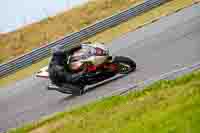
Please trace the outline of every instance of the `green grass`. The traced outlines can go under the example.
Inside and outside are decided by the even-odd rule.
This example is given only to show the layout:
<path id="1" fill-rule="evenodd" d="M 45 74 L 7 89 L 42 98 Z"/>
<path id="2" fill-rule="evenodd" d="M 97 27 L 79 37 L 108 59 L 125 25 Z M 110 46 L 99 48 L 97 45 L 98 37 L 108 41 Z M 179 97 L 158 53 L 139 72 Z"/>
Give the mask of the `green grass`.
<path id="1" fill-rule="evenodd" d="M 153 22 L 162 16 L 165 16 L 170 14 L 176 11 L 191 5 L 192 3 L 193 5 L 193 0 L 172 0 L 172 1 L 153 9 L 150 11 L 142 14 L 136 17 L 131 19 L 128 21 L 99 33 L 85 41 L 98 42 L 103 42 L 107 43 L 111 41 L 116 38 L 117 38 L 126 33 L 134 30 L 145 25 Z M 65 13 L 55 17 L 55 21 L 52 17 L 52 21 L 48 20 L 45 21 L 45 24 L 42 20 L 41 25 L 40 23 L 31 25 L 23 29 L 7 35 L 7 38 L 9 38 L 0 49 L 1 51 L 9 51 L 9 50 L 3 48 L 7 45 L 8 44 L 8 49 L 11 44 L 12 46 L 13 35 L 18 34 L 23 31 L 29 30 L 23 35 L 31 36 L 26 39 L 27 41 L 32 41 L 31 38 L 41 36 L 38 32 L 40 32 L 39 28 L 37 27 L 40 25 L 40 27 L 43 32 L 47 32 L 50 34 L 52 29 L 50 28 L 54 28 L 51 23 L 52 22 L 53 24 L 53 21 L 56 25 L 60 25 L 57 21 L 63 21 L 65 17 Z M 0 79 L 0 85 L 1 87 L 16 81 L 16 80 L 20 80 L 25 78 L 31 75 L 36 72 L 43 66 L 47 65 L 47 60 L 40 62 L 33 65 L 32 66 L 17 72 L 2 79 Z M 98 9 L 102 7 L 99 7 L 100 6 L 105 5 L 102 2 L 108 1 L 108 5 L 111 2 L 115 2 L 114 0 L 110 0 L 110 1 L 106 0 L 100 1 L 102 0 L 98 0 L 96 4 L 92 5 L 94 6 L 94 5 L 98 6 Z M 114 9 L 119 6 L 117 3 L 112 5 L 112 8 L 104 9 L 105 11 L 108 10 L 108 14 L 113 13 Z M 60 30 L 58 27 L 57 32 L 53 31 L 53 32 L 53 36 L 48 38 L 54 39 L 54 34 L 56 37 L 58 33 L 58 31 L 63 32 L 65 31 L 67 33 L 64 28 Z M 136 1 L 134 0 L 125 0 L 127 1 L 123 1 L 122 7 L 124 7 L 123 4 L 127 4 L 128 6 L 127 2 L 133 2 L 132 4 Z M 84 6 L 81 7 L 76 9 L 74 9 L 70 12 L 76 11 L 76 13 L 80 12 Z M 0 45 L 4 43 L 1 43 L 1 35 L 0 37 Z M 90 6 L 86 7 L 84 8 L 90 8 Z M 75 15 L 75 17 L 76 17 L 80 15 Z M 9 46 L 8 42 L 11 42 Z M 39 44 L 39 42 L 38 42 L 34 44 Z M 138 0 L 139 2 L 142 0 Z M 97 3 L 100 2 L 101 4 Z M 5 37 L 3 40 L 6 39 Z M 32 47 L 32 45 L 29 46 Z M 22 42 L 17 42 L 20 43 Z M 30 43 L 25 43 L 28 44 Z"/>
<path id="2" fill-rule="evenodd" d="M 70 133 L 78 133 L 82 132 L 87 133 L 152 133 L 199 133 L 200 129 L 199 122 L 200 124 L 200 71 L 197 71 L 190 74 L 176 79 L 171 81 L 167 80 L 159 81 L 147 87 L 146 87 L 144 91 L 133 92 L 125 96 L 114 96 L 73 110 L 69 112 L 58 113 L 50 118 L 33 123 L 17 129 L 14 129 L 8 133 L 65 133 L 70 131 Z"/>

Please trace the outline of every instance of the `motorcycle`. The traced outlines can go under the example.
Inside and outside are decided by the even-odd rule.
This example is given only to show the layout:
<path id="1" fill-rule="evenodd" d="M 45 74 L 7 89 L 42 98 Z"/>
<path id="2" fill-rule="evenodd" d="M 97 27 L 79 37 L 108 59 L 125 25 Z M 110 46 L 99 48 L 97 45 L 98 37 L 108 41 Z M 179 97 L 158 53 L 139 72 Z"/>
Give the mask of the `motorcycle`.
<path id="1" fill-rule="evenodd" d="M 85 43 L 87 44 L 81 44 L 82 48 L 76 52 L 72 55 L 70 57 L 68 61 L 69 63 L 69 67 L 71 71 L 84 70 L 84 72 L 80 76 L 69 83 L 54 84 L 50 83 L 48 86 L 49 91 L 50 90 L 56 90 L 60 92 L 75 95 L 81 95 L 85 92 L 84 88 L 88 85 L 92 85 L 106 80 L 111 78 L 118 74 L 127 74 L 136 70 L 136 63 L 131 58 L 122 56 L 111 56 L 108 49 L 104 45 L 100 43 L 91 44 Z M 44 68 L 36 75 L 37 77 L 48 78 L 48 67 Z"/>

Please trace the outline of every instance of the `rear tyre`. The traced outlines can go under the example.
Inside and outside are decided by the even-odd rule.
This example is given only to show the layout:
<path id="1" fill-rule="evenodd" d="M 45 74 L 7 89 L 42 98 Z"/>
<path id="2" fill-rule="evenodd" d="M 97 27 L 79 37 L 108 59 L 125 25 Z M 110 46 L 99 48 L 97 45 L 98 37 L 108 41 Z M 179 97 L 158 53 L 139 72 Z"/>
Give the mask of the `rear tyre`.
<path id="1" fill-rule="evenodd" d="M 119 64 L 118 65 L 118 72 L 121 74 L 127 74 L 136 70 L 136 65 L 135 61 L 134 61 L 128 57 L 120 56 L 116 56 L 113 61 L 113 63 Z"/>

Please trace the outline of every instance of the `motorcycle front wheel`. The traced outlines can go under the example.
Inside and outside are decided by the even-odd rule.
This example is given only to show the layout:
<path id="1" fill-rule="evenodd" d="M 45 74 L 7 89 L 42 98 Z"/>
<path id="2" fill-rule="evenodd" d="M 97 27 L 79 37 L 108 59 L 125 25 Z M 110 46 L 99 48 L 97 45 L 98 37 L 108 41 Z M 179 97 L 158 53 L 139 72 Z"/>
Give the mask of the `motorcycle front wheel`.
<path id="1" fill-rule="evenodd" d="M 127 74 L 131 72 L 135 71 L 136 67 L 136 65 L 135 61 L 134 61 L 128 57 L 120 56 L 116 56 L 113 61 L 114 64 L 115 62 L 118 66 L 118 73 L 123 74 Z"/>

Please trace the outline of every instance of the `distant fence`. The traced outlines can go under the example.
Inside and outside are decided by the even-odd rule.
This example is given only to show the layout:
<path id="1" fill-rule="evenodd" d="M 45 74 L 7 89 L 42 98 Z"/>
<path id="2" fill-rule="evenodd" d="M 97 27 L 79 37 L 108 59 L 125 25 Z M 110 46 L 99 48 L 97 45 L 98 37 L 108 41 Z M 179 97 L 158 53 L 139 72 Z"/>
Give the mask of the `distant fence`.
<path id="1" fill-rule="evenodd" d="M 134 17 L 149 10 L 166 2 L 170 0 L 144 0 L 146 1 L 141 4 L 130 8 L 117 14 L 102 20 L 85 28 L 82 29 L 78 32 L 73 33 L 66 36 L 61 39 L 48 44 L 32 51 L 19 57 L 9 61 L 6 63 L 0 65 L 0 78 L 1 78 L 7 75 L 23 68 L 41 60 L 50 55 L 51 48 L 57 45 L 65 46 L 69 46 L 78 43 L 84 39 L 88 38 L 104 30 L 119 24 L 125 21 L 126 21 L 132 17 Z"/>

